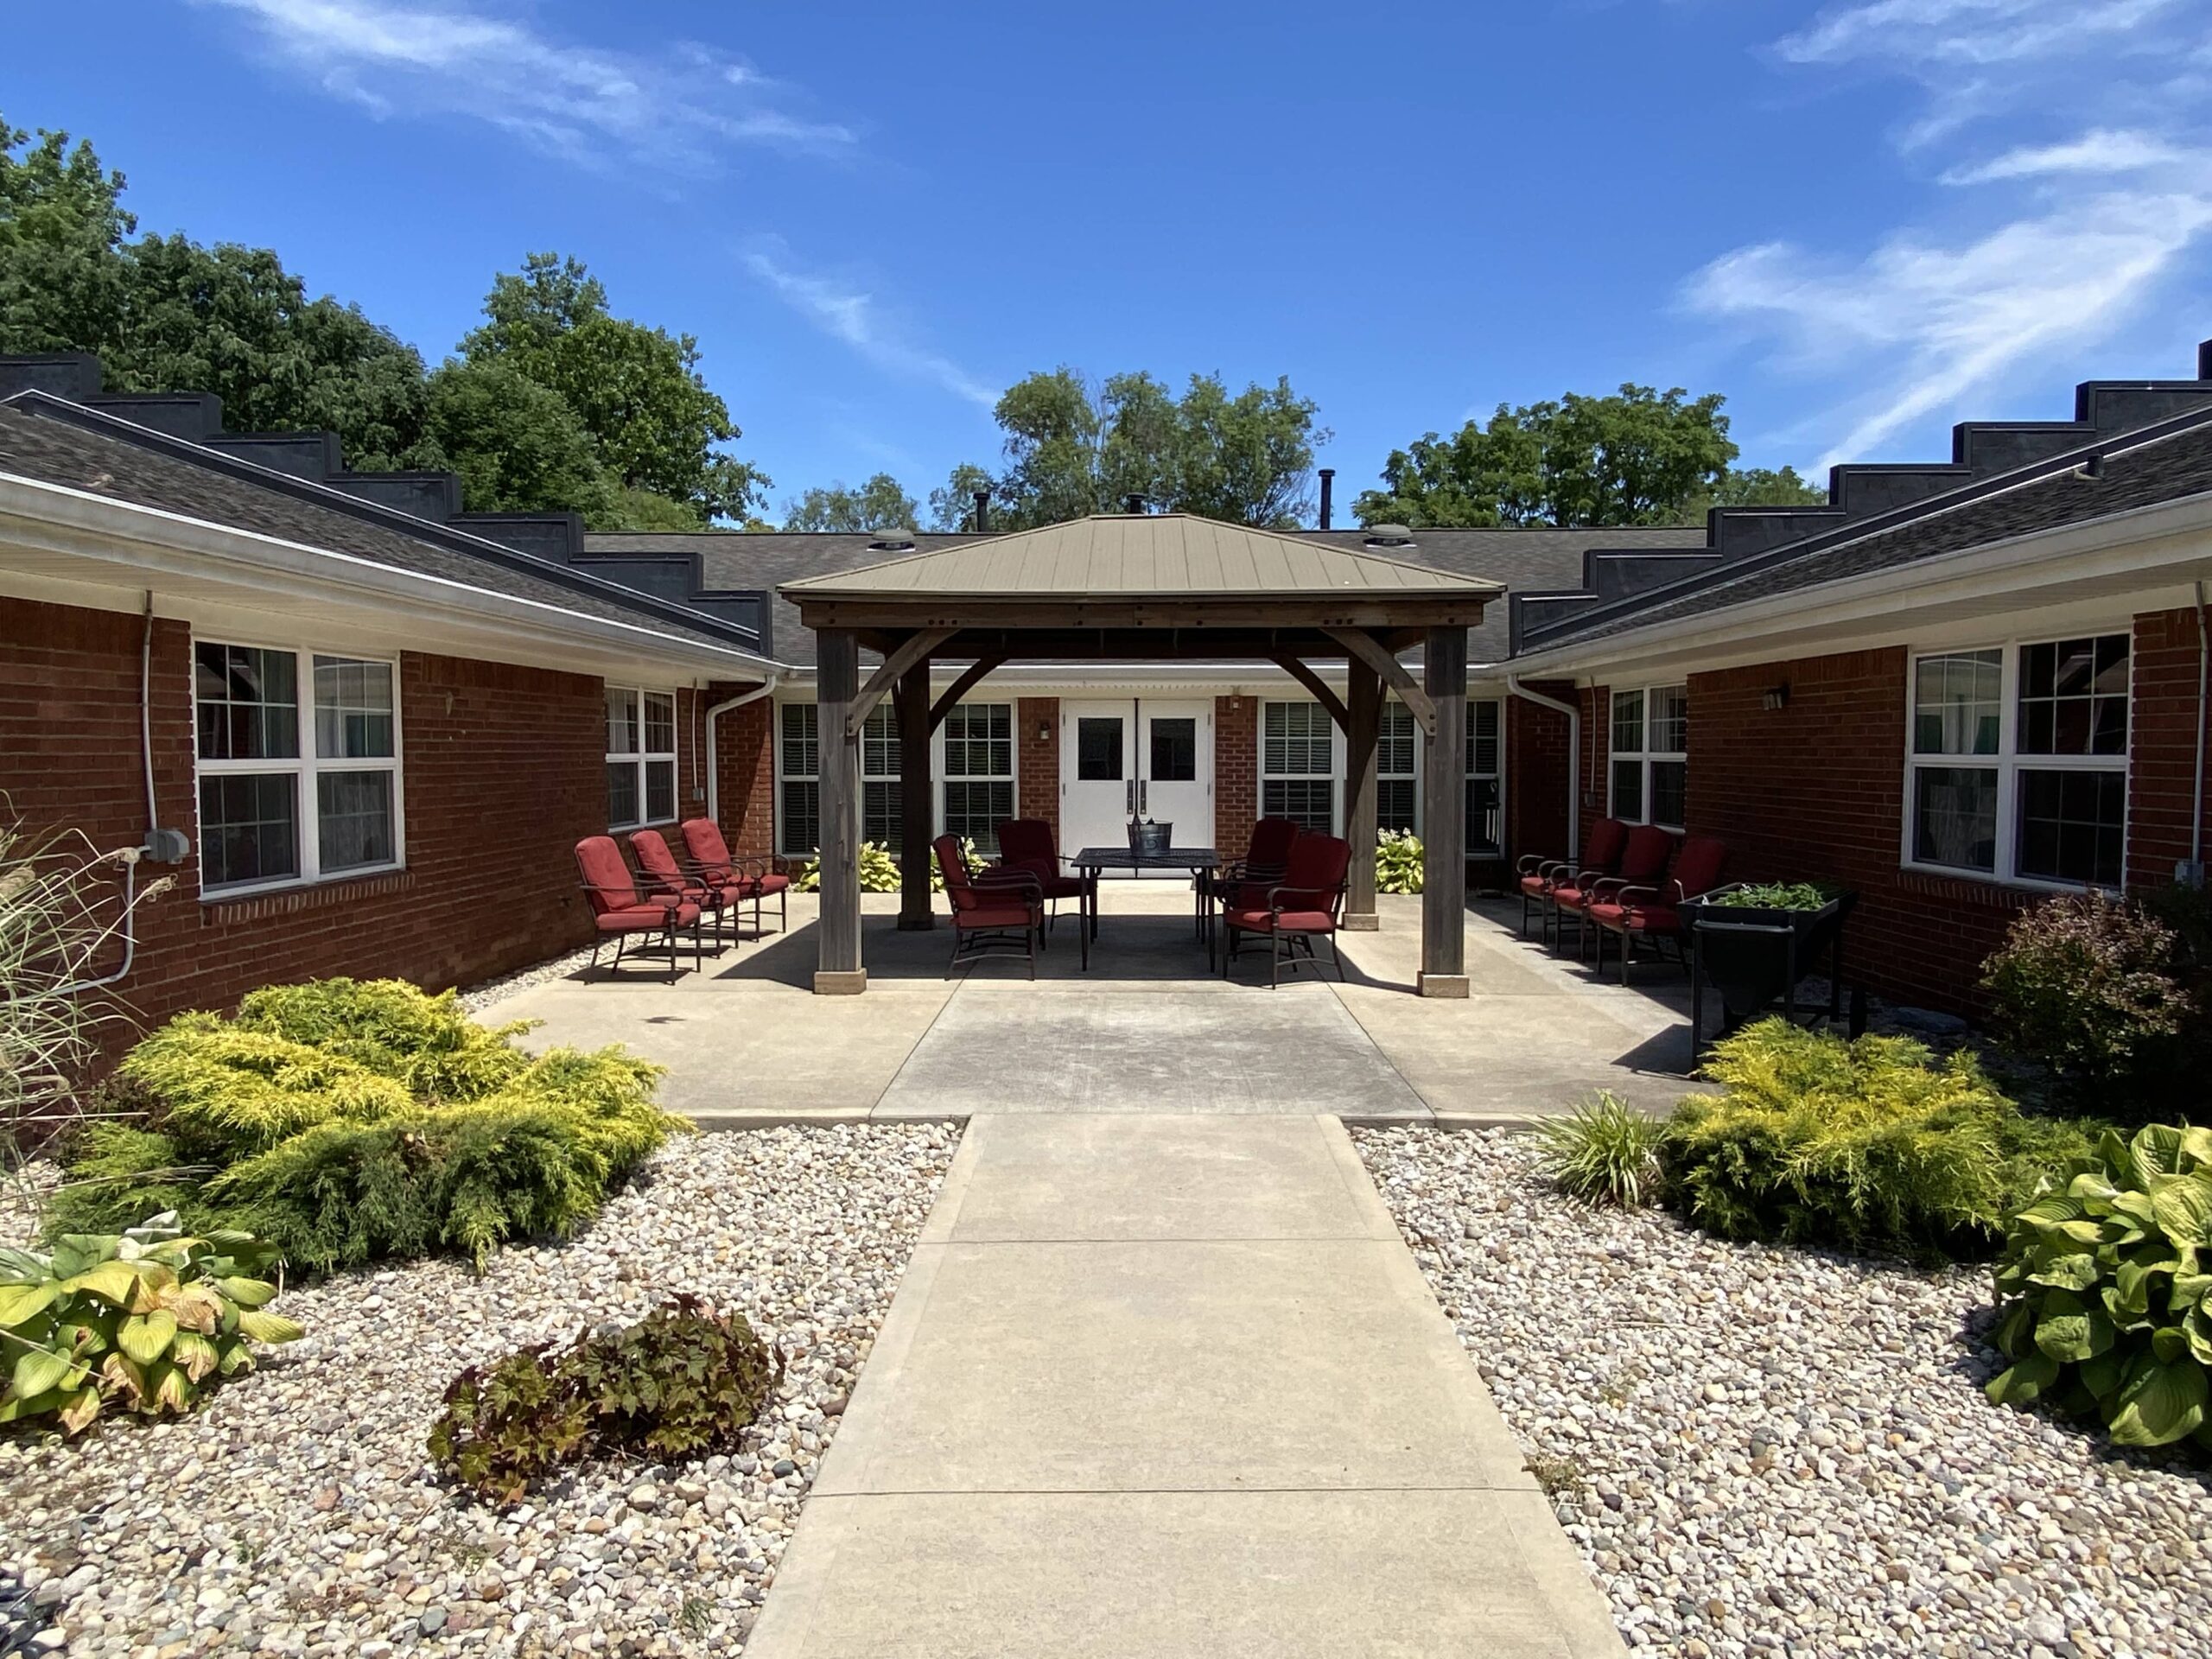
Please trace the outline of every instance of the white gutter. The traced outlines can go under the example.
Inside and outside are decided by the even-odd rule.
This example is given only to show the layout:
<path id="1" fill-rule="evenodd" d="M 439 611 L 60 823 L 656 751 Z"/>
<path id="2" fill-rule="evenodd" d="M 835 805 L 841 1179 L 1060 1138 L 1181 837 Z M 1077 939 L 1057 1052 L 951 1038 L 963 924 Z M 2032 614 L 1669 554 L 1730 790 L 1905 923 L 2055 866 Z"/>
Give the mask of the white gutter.
<path id="1" fill-rule="evenodd" d="M 1580 782 L 1579 777 L 1580 721 L 1579 708 L 1534 690 L 1523 684 L 1519 673 L 1509 673 L 1505 678 L 1509 692 L 1536 705 L 1565 714 L 1569 722 L 1569 769 L 1567 795 L 1567 860 L 1571 864 L 1579 855 Z"/>
<path id="2" fill-rule="evenodd" d="M 706 709 L 703 716 L 707 729 L 708 817 L 719 829 L 721 821 L 719 813 L 717 735 L 719 717 L 723 714 L 772 696 L 783 683 L 785 670 L 771 669 L 765 683 L 753 690 Z M 770 742 L 774 742 L 774 733 L 770 733 Z"/>
<path id="3" fill-rule="evenodd" d="M 366 559 L 44 482 L 0 473 L 0 540 L 112 569 L 125 586 L 143 589 L 149 571 L 165 579 L 164 587 L 226 584 L 264 599 L 273 594 L 326 605 L 334 595 L 428 620 L 468 622 L 506 639 L 572 648 L 580 642 L 631 657 L 649 658 L 721 675 L 767 673 L 774 664 L 742 647 L 679 639 L 646 624 L 593 616 L 549 602 L 504 594 L 447 577 L 408 571 Z"/>

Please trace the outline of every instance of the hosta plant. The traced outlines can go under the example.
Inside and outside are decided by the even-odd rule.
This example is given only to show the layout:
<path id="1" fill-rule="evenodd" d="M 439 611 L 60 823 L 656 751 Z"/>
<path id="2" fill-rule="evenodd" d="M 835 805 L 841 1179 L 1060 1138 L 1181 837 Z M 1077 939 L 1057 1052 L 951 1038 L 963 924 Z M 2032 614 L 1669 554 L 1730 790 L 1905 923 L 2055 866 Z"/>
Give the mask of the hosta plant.
<path id="1" fill-rule="evenodd" d="M 782 1364 L 740 1315 L 722 1316 L 697 1297 L 680 1294 L 633 1325 L 585 1336 L 564 1349 L 543 1344 L 464 1371 L 448 1387 L 442 1412 L 429 1437 L 429 1450 L 439 1470 L 480 1497 L 504 1505 L 519 1501 L 530 1482 L 573 1463 L 616 1452 L 673 1462 L 735 1447 L 741 1430 L 757 1418 L 781 1382 Z"/>
<path id="2" fill-rule="evenodd" d="M 2152 1125 L 2125 1141 L 2112 1131 L 2061 1190 L 2045 1194 L 2018 1212 L 1996 1279 L 2000 1315 L 1996 1343 L 2012 1364 L 1986 1387 L 1993 1402 L 2024 1405 L 2040 1399 L 2102 1422 L 2118 1445 L 2161 1446 L 2189 1438 L 2212 1448 L 2212 1128 Z"/>
<path id="3" fill-rule="evenodd" d="M 1423 849 L 1421 842 L 1414 833 L 1384 830 L 1378 833 L 1376 856 L 1376 889 L 1378 893 L 1418 894 L 1423 890 Z"/>
<path id="4" fill-rule="evenodd" d="M 888 847 L 872 841 L 864 841 L 858 850 L 857 861 L 860 890 L 864 893 L 890 893 L 902 891 L 901 868 Z M 818 853 L 803 865 L 793 880 L 794 889 L 803 892 L 818 892 L 820 882 L 820 858 Z M 977 849 L 972 838 L 963 838 L 959 844 L 963 859 L 971 874 L 982 869 L 987 862 Z M 930 861 L 930 883 L 932 893 L 944 891 L 942 874 L 936 867 L 933 854 L 925 850 L 923 855 Z"/>
<path id="5" fill-rule="evenodd" d="M 290 1342 L 302 1333 L 296 1323 L 264 1310 L 277 1287 L 265 1276 L 274 1252 L 249 1236 L 232 1231 L 191 1238 L 175 1232 L 173 1217 L 163 1216 L 125 1235 L 72 1235 L 57 1239 L 49 1255 L 0 1248 L 0 1361 L 8 1381 L 0 1392 L 0 1423 L 53 1423 L 73 1436 L 110 1408 L 154 1416 L 184 1414 L 213 1382 L 252 1367 L 252 1344 Z"/>

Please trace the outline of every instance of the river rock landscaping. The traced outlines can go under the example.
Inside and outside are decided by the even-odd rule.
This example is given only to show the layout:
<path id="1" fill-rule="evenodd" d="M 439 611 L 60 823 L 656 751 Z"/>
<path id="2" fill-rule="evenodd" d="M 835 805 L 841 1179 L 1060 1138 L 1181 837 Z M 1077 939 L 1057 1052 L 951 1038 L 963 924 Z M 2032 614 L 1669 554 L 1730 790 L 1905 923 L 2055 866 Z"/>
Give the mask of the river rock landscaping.
<path id="1" fill-rule="evenodd" d="M 1980 1266 L 1921 1272 L 1897 1262 L 1715 1241 L 1662 1212 L 1592 1209 L 1563 1196 L 1535 1172 L 1536 1147 L 1515 1135 L 1389 1128 L 1354 1132 L 1376 1184 L 1633 1647 L 1689 1659 L 1754 1654 L 2025 1656 L 2025 1659 L 2152 1659 L 2212 1651 L 2212 1477 L 2183 1456 L 2120 1454 L 2069 1422 L 1988 1403 L 1981 1387 L 2005 1363 L 1990 1345 L 1990 1274 Z"/>
<path id="2" fill-rule="evenodd" d="M 215 1652 L 378 1657 L 397 1652 L 726 1654 L 742 1645 L 957 1144 L 957 1125 L 794 1127 L 679 1138 L 652 1156 L 580 1236 L 565 1245 L 504 1249 L 481 1274 L 445 1260 L 343 1275 L 283 1294 L 276 1305 L 308 1332 L 179 1422 L 105 1422 L 79 1440 L 0 1440 L 0 1589 L 14 1578 L 37 1611 L 30 1650 L 149 1659 Z M 632 1320 L 679 1290 L 745 1315 L 787 1363 L 779 1394 L 736 1453 L 673 1467 L 604 1462 L 569 1471 L 505 1512 L 469 1501 L 435 1480 L 423 1443 L 448 1383 L 462 1367 L 601 1324 Z"/>

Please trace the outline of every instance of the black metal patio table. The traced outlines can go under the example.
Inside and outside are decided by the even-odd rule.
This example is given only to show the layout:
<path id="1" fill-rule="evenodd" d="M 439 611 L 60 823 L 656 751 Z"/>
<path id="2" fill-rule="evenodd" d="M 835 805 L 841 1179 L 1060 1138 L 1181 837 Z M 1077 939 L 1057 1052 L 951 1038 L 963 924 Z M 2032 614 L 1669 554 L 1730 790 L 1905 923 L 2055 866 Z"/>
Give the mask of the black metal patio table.
<path id="1" fill-rule="evenodd" d="M 1140 880 L 1147 871 L 1160 870 L 1189 874 L 1196 891 L 1195 925 L 1199 937 L 1211 947 L 1208 899 L 1211 890 L 1209 879 L 1223 861 L 1217 850 L 1206 848 L 1173 848 L 1147 851 L 1124 847 L 1086 847 L 1066 861 L 1084 877 L 1085 891 L 1083 903 L 1090 939 L 1096 939 L 1098 928 L 1097 881 L 1103 870 L 1129 871 Z"/>

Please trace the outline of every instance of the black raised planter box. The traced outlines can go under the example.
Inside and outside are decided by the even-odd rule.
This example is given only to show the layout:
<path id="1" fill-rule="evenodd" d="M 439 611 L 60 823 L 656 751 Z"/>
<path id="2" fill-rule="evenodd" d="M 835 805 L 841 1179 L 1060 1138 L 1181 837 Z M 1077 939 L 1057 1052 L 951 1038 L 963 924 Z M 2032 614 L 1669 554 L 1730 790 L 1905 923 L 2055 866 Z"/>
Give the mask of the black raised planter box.
<path id="1" fill-rule="evenodd" d="M 1825 962 L 1830 988 L 1828 1015 L 1832 1021 L 1842 1015 L 1841 950 L 1843 925 L 1858 901 L 1856 892 L 1840 892 L 1817 909 L 1783 909 L 1735 902 L 1743 885 L 1734 884 L 1687 901 L 1678 908 L 1692 943 L 1693 1031 L 1700 1033 L 1703 992 L 1708 983 L 1722 1000 L 1724 1032 L 1780 1001 L 1793 1020 L 1797 1016 L 1796 986 Z"/>

